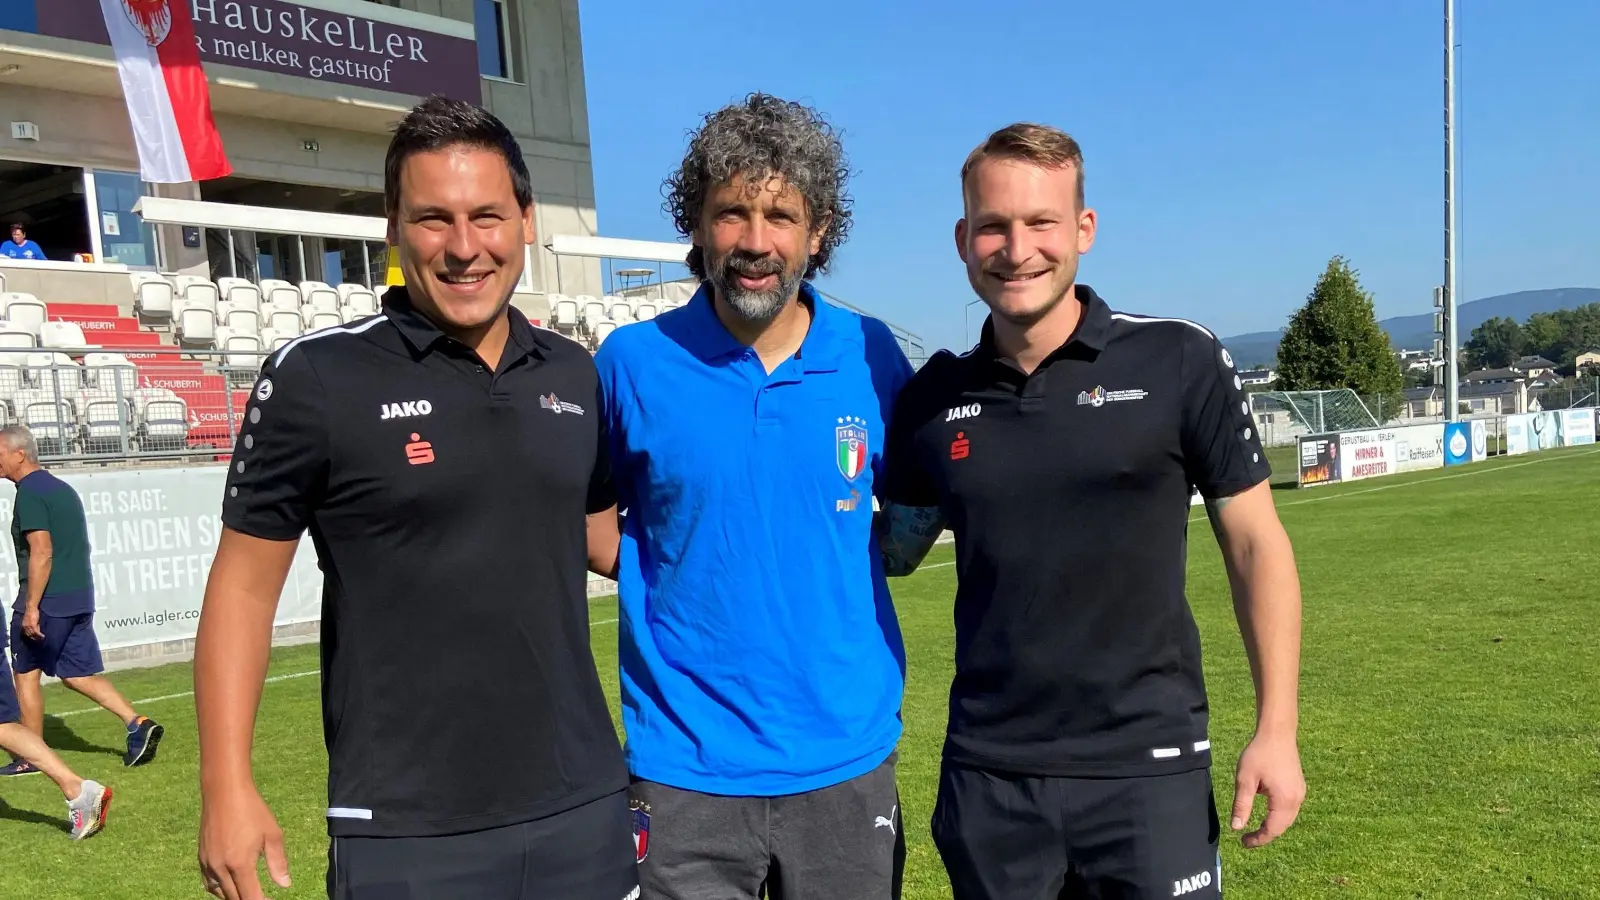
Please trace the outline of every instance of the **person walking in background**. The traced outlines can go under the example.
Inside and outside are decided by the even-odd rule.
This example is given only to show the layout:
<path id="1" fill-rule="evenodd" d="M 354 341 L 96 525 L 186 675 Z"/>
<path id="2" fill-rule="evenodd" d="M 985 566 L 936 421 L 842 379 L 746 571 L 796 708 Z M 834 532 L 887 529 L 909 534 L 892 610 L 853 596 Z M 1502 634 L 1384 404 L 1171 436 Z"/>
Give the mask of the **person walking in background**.
<path id="1" fill-rule="evenodd" d="M 15 658 L 15 687 L 25 728 L 42 737 L 44 708 L 40 674 L 61 679 L 62 683 L 118 717 L 126 727 L 124 766 L 139 766 L 153 761 L 164 732 L 162 725 L 138 713 L 103 673 L 104 666 L 94 627 L 95 600 L 88 529 L 82 501 L 73 487 L 41 468 L 35 440 L 25 425 L 12 425 L 0 430 L 0 476 L 16 484 L 11 527 L 20 584 L 11 620 L 11 641 Z M 26 759 L 14 759 L 0 775 L 25 775 L 40 771 Z"/>
<path id="2" fill-rule="evenodd" d="M 67 801 L 69 833 L 74 840 L 81 840 L 99 832 L 105 825 L 112 796 L 111 789 L 95 781 L 80 778 L 40 737 L 20 723 L 21 713 L 7 660 L 5 633 L 0 629 L 0 747 L 28 766 L 35 772 L 42 772 L 57 784 Z"/>
<path id="3" fill-rule="evenodd" d="M 958 900 L 1221 897 L 1219 832 L 1199 635 L 1184 593 L 1191 490 L 1201 493 L 1221 550 L 1256 691 L 1256 732 L 1239 759 L 1230 826 L 1245 829 L 1258 791 L 1268 796 L 1267 817 L 1242 843 L 1259 848 L 1293 823 L 1306 791 L 1297 745 L 1301 596 L 1293 549 L 1274 508 L 1262 446 L 1229 353 L 1209 331 L 1191 321 L 1118 313 L 1077 277 L 1079 258 L 1093 245 L 1098 218 L 1084 203 L 1082 153 L 1076 141 L 1057 128 L 1021 123 L 996 131 L 973 151 L 960 171 L 964 212 L 954 236 L 973 289 L 992 311 L 976 347 L 961 355 L 940 351 L 917 373 L 900 398 L 890 433 L 882 544 L 891 574 L 906 575 L 923 559 L 946 520 L 956 537 L 955 667 L 946 744 L 932 831 Z"/>
<path id="4" fill-rule="evenodd" d="M 825 302 L 809 280 L 827 267 L 851 225 L 843 148 L 816 110 L 759 93 L 706 117 L 668 185 L 674 224 L 693 244 L 686 263 L 702 284 L 686 306 L 614 332 L 597 353 L 620 505 L 625 510 L 619 571 L 621 693 L 643 897 L 668 900 L 783 898 L 787 900 L 877 900 L 898 895 L 904 849 L 895 774 L 905 654 L 872 529 L 883 437 L 895 396 L 912 369 L 886 324 Z"/>
<path id="5" fill-rule="evenodd" d="M 37 242 L 27 239 L 23 224 L 18 223 L 10 225 L 10 241 L 0 242 L 0 255 L 11 259 L 32 260 L 43 260 L 47 258 Z"/>

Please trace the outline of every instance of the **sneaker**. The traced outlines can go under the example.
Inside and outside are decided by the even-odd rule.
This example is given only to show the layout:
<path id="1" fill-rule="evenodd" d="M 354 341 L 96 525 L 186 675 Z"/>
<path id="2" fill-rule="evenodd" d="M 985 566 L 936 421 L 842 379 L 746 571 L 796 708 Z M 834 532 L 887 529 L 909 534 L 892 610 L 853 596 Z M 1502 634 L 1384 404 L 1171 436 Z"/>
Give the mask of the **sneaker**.
<path id="1" fill-rule="evenodd" d="M 125 766 L 140 766 L 152 761 L 156 755 L 157 749 L 164 732 L 163 727 L 149 718 L 141 717 L 135 729 L 128 734 L 124 762 Z"/>
<path id="2" fill-rule="evenodd" d="M 91 780 L 85 780 L 77 798 L 68 802 L 70 831 L 72 840 L 83 840 L 97 833 L 104 827 L 112 795 L 112 790 Z"/>
<path id="3" fill-rule="evenodd" d="M 27 775 L 40 774 L 41 770 L 25 760 L 17 759 L 0 768 L 0 777 L 11 777 Z"/>

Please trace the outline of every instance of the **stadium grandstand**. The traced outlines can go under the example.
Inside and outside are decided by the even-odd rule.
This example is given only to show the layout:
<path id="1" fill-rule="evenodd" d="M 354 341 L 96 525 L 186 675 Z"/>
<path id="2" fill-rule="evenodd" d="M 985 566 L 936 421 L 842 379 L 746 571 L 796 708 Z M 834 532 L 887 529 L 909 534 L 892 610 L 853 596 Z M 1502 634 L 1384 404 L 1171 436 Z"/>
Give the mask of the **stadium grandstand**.
<path id="1" fill-rule="evenodd" d="M 196 2 L 189 5 L 215 120 L 232 172 L 224 178 L 175 184 L 144 183 L 106 20 L 100 0 L 14 0 L 0 8 L 0 226 L 22 225 L 45 259 L 0 259 L 0 418 L 30 424 L 51 460 L 95 463 L 157 457 L 220 458 L 230 449 L 249 388 L 265 356 L 298 336 L 375 313 L 385 288 L 400 280 L 388 257 L 382 198 L 384 154 L 393 124 L 423 96 L 436 92 L 484 105 L 506 123 L 520 141 L 534 183 L 537 234 L 512 301 L 533 320 L 595 348 L 614 330 L 681 305 L 693 291 L 682 266 L 686 245 L 603 238 L 596 213 L 577 0 L 274 0 L 255 3 Z M 255 17 L 267 8 L 317 27 L 257 35 Z M 915 365 L 926 355 L 918 335 L 891 325 Z"/>

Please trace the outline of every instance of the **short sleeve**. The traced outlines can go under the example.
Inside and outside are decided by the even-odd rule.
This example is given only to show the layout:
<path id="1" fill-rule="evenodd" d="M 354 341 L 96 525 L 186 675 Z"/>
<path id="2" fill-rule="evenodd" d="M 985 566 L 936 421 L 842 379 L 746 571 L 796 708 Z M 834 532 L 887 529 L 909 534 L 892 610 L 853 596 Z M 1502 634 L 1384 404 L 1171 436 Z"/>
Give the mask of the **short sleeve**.
<path id="1" fill-rule="evenodd" d="M 939 493 L 935 479 L 917 445 L 917 432 L 927 419 L 925 403 L 918 402 L 917 380 L 913 378 L 897 399 L 890 420 L 886 450 L 885 474 L 882 498 L 885 502 L 911 507 L 934 507 L 940 505 Z"/>
<path id="2" fill-rule="evenodd" d="M 48 531 L 50 522 L 48 505 L 39 490 L 18 490 L 15 501 L 15 514 L 19 530 L 25 533 L 33 531 Z"/>
<path id="3" fill-rule="evenodd" d="M 329 447 L 326 421 L 326 391 L 307 355 L 292 349 L 270 358 L 250 396 L 231 459 L 223 498 L 222 519 L 226 526 L 247 535 L 270 540 L 294 540 L 311 524 L 311 517 L 326 491 Z"/>
<path id="4" fill-rule="evenodd" d="M 616 505 L 618 501 L 615 485 L 612 478 L 609 415 L 605 402 L 605 394 L 597 378 L 593 409 L 597 425 L 596 430 L 597 435 L 595 453 L 588 491 L 586 511 L 590 515 L 604 511 Z"/>
<path id="5" fill-rule="evenodd" d="M 1185 326 L 1182 370 L 1183 388 L 1182 450 L 1185 469 L 1190 481 L 1207 500 L 1234 495 L 1269 478 L 1270 470 L 1249 405 L 1231 356 L 1216 338 L 1200 329 Z"/>

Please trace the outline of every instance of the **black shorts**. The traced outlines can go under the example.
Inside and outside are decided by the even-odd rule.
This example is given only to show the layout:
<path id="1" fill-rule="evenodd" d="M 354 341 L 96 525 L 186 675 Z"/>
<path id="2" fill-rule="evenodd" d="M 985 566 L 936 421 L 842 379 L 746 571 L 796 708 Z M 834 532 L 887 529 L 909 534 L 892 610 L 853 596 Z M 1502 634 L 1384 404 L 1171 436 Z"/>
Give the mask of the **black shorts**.
<path id="1" fill-rule="evenodd" d="M 638 873 L 626 790 L 620 791 L 574 809 L 528 823 L 453 835 L 418 837 L 334 837 L 330 843 L 327 888 L 329 900 L 601 900 L 639 900 Z"/>
<path id="2" fill-rule="evenodd" d="M 1018 776 L 947 764 L 942 769 L 937 804 L 931 821 L 934 840 L 951 879 L 954 900 L 1148 900 L 1177 897 L 1186 900 L 1219 900 L 1222 894 L 1218 844 L 1220 827 L 1208 768 L 1170 775 L 1098 779 Z"/>

